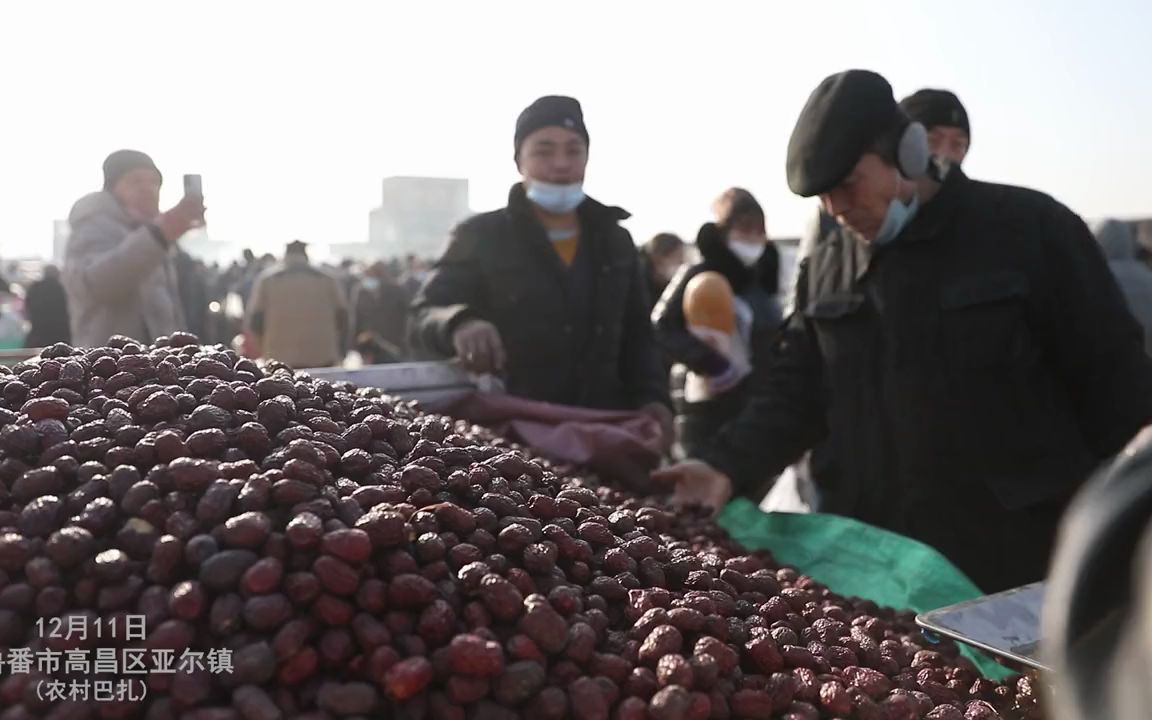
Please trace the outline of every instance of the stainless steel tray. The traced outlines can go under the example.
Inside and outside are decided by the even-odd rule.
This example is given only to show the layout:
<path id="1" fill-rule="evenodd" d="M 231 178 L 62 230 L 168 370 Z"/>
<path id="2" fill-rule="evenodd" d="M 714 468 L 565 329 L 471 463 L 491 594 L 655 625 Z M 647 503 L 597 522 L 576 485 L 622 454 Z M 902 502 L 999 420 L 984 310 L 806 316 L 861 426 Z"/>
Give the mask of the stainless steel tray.
<path id="1" fill-rule="evenodd" d="M 358 368 L 324 368 L 303 370 L 315 378 L 333 381 L 350 381 L 361 387 L 379 388 L 385 392 L 407 400 L 426 401 L 443 401 L 461 397 L 477 389 L 476 382 L 455 362 L 415 362 L 409 363 L 382 365 L 371 365 Z"/>
<path id="2" fill-rule="evenodd" d="M 1044 583 L 1036 583 L 917 615 L 916 622 L 927 632 L 954 639 L 1010 661 L 1041 670 L 1049 670 L 1039 659 L 1041 639 L 1041 612 L 1044 595 Z"/>

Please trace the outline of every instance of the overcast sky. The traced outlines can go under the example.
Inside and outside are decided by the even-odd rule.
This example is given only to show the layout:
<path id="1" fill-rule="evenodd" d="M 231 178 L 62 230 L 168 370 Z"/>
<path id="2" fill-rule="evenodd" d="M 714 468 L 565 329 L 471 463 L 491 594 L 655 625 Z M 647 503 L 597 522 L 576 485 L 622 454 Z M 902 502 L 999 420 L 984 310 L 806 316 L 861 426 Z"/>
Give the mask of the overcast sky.
<path id="1" fill-rule="evenodd" d="M 878 70 L 890 79 L 899 97 L 926 85 L 954 89 L 967 106 L 974 125 L 970 175 L 1042 188 L 1086 216 L 1152 214 L 1149 191 L 1152 46 L 1152 2 L 1128 2 L 794 2 L 500 1 L 300 2 L 248 0 L 45 2 L 0 5 L 0 256 L 50 254 L 53 220 L 65 217 L 74 199 L 100 185 L 100 161 L 112 149 L 131 146 L 151 153 L 167 176 L 163 202 L 176 202 L 183 172 L 203 174 L 212 237 L 259 250 L 278 250 L 292 237 L 320 243 L 366 240 L 368 211 L 377 203 L 380 179 L 392 175 L 469 177 L 474 210 L 500 207 L 517 176 L 511 156 L 514 118 L 535 96 L 568 93 L 582 100 L 591 137 L 588 192 L 635 214 L 629 225 L 639 241 L 662 229 L 693 235 L 717 193 L 730 184 L 747 185 L 766 206 L 770 235 L 796 235 L 814 207 L 788 193 L 783 157 L 791 127 L 808 94 L 824 76 L 853 66 Z"/>

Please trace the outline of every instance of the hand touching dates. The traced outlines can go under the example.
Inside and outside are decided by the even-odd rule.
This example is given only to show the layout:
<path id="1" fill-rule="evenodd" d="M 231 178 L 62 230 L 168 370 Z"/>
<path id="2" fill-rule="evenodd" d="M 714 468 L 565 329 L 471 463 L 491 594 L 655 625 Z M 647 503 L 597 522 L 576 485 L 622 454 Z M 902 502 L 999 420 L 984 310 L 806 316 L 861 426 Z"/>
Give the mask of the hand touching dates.
<path id="1" fill-rule="evenodd" d="M 471 319 L 463 322 L 453 333 L 453 343 L 456 354 L 467 370 L 482 374 L 496 373 L 503 370 L 506 358 L 502 341 L 496 326 L 486 320 Z"/>
<path id="2" fill-rule="evenodd" d="M 732 485 L 728 477 L 705 463 L 693 460 L 689 460 L 654 472 L 652 478 L 672 491 L 671 503 L 682 506 L 699 505 L 717 511 L 723 508 L 732 497 Z"/>

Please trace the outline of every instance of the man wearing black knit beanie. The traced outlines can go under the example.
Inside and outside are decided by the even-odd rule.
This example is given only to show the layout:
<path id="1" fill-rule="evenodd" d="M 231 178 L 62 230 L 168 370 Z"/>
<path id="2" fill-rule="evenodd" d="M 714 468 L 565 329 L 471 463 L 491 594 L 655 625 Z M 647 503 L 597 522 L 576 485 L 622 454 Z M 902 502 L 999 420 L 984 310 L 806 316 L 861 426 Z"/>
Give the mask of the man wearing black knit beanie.
<path id="1" fill-rule="evenodd" d="M 671 416 L 667 377 L 662 368 L 649 318 L 647 290 L 641 275 L 637 249 L 628 231 L 618 224 L 630 214 L 587 197 L 583 187 L 589 147 L 589 136 L 580 102 L 568 96 L 544 96 L 525 107 L 516 121 L 513 139 L 514 159 L 522 179 L 511 188 L 506 208 L 472 217 L 456 228 L 446 250 L 414 300 L 416 342 L 437 355 L 458 357 L 467 368 L 479 374 L 502 374 L 509 393 L 552 403 L 603 409 L 642 410 L 659 420 L 671 442 Z"/>
<path id="2" fill-rule="evenodd" d="M 956 165 L 962 165 L 970 147 L 971 131 L 967 111 L 956 95 L 948 90 L 926 88 L 918 91 L 900 101 L 900 107 L 911 120 L 921 123 L 927 129 L 929 146 L 934 157 Z"/>

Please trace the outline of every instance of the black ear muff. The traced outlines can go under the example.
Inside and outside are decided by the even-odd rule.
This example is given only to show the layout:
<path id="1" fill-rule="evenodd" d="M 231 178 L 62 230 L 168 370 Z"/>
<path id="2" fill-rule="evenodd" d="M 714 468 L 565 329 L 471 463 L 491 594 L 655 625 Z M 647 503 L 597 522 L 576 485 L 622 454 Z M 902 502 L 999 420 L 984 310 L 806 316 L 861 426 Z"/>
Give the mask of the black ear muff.
<path id="1" fill-rule="evenodd" d="M 897 166 L 903 176 L 909 180 L 913 180 L 921 177 L 927 172 L 931 157 L 928 140 L 927 131 L 923 124 L 914 121 L 909 123 L 902 132 L 897 147 Z"/>

